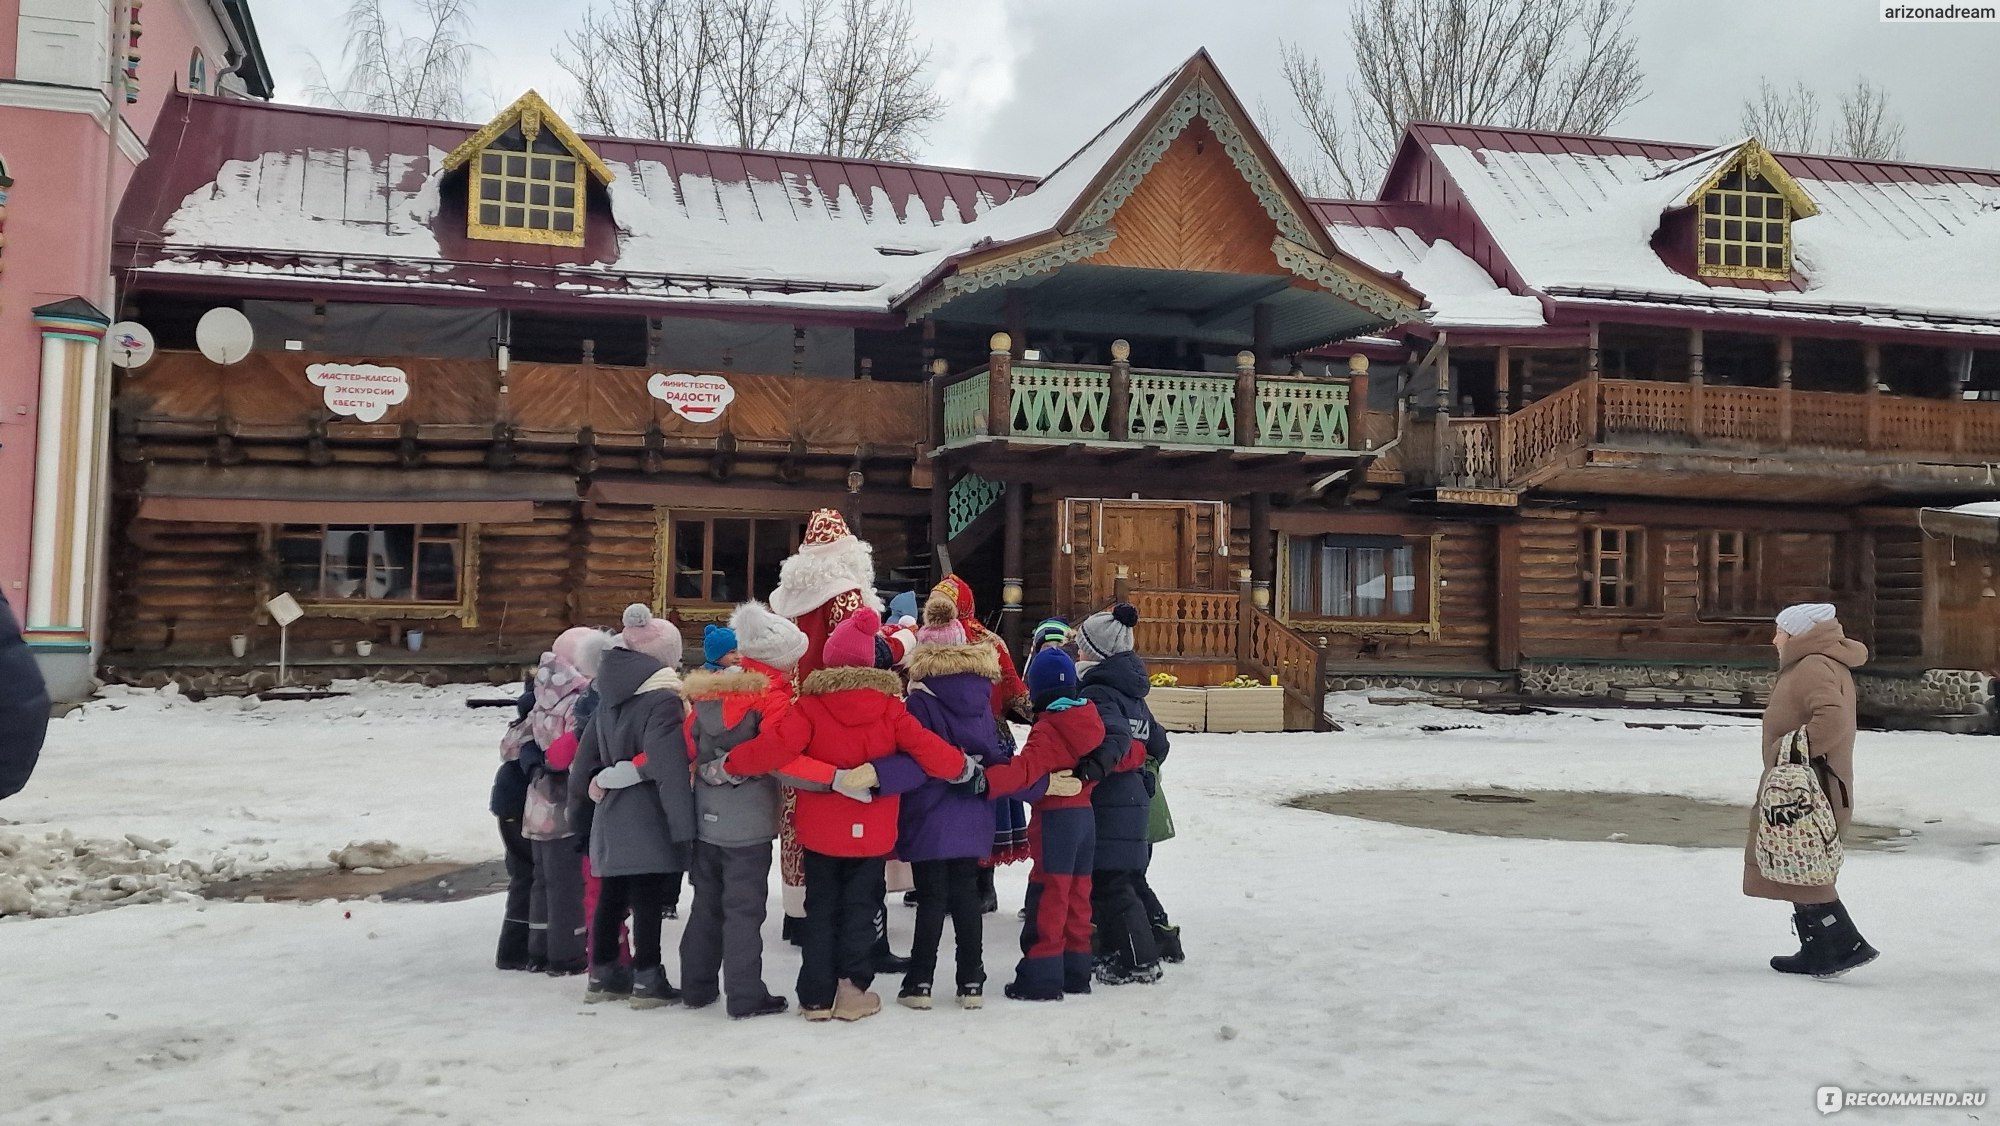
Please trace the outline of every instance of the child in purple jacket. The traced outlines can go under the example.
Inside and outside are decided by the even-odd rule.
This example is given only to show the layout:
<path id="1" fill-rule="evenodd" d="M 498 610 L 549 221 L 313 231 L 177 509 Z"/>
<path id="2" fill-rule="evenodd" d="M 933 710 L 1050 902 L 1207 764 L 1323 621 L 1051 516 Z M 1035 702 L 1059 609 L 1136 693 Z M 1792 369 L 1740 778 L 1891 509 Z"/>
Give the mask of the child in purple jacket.
<path id="1" fill-rule="evenodd" d="M 912 865 L 917 895 L 917 909 L 910 965 L 897 1000 L 911 1009 L 928 1009 L 945 916 L 951 917 L 956 940 L 956 987 L 961 1007 L 979 1009 L 983 1000 L 982 897 L 979 881 L 980 863 L 992 853 L 994 816 L 989 800 L 1015 794 L 980 796 L 969 787 L 927 778 L 901 798 L 897 855 Z M 992 708 L 993 687 L 1003 676 L 992 644 L 968 644 L 953 603 L 943 597 L 928 601 L 908 664 L 908 710 L 925 728 L 988 767 L 1004 761 Z M 884 789 L 899 788 L 897 770 L 877 765 Z"/>

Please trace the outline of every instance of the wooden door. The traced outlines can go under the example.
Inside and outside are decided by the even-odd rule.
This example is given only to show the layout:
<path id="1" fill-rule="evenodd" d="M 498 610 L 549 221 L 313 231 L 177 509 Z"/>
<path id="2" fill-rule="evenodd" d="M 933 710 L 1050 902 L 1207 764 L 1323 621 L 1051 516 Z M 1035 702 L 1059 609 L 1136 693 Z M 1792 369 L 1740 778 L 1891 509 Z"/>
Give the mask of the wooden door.
<path id="1" fill-rule="evenodd" d="M 1095 559 L 1093 593 L 1098 606 L 1112 598 L 1118 566 L 1125 566 L 1132 590 L 1186 590 L 1191 579 L 1195 524 L 1193 508 L 1189 505 L 1103 502 L 1100 511 L 1102 553 Z"/>

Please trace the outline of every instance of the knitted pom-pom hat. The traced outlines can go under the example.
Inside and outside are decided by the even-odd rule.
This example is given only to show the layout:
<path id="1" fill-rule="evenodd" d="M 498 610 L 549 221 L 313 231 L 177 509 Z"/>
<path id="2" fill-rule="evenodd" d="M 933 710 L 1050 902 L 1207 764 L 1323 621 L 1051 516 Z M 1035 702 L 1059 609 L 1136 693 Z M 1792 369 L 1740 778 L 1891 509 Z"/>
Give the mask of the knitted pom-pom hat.
<path id="1" fill-rule="evenodd" d="M 922 623 L 916 632 L 917 643 L 921 645 L 942 646 L 964 645 L 968 642 L 965 632 L 957 617 L 957 605 L 953 599 L 944 595 L 934 593 L 924 605 L 922 612 Z"/>
<path id="2" fill-rule="evenodd" d="M 1140 619 L 1137 608 L 1128 603 L 1118 603 L 1109 609 L 1089 616 L 1078 628 L 1076 636 L 1084 655 L 1101 660 L 1132 651 L 1134 647 L 1134 630 Z"/>
<path id="3" fill-rule="evenodd" d="M 876 650 L 875 639 L 881 625 L 880 616 L 873 610 L 864 606 L 851 613 L 839 623 L 824 644 L 822 658 L 824 667 L 850 667 L 871 668 L 875 666 Z"/>
<path id="4" fill-rule="evenodd" d="M 623 629 L 619 639 L 627 649 L 647 654 L 670 668 L 677 668 L 683 655 L 684 642 L 678 629 L 666 620 L 655 617 L 644 603 L 633 603 L 626 608 L 622 617 Z"/>
<path id="5" fill-rule="evenodd" d="M 730 627 L 737 639 L 737 649 L 743 656 L 782 671 L 792 670 L 804 656 L 809 646 L 809 639 L 793 622 L 773 612 L 764 603 L 752 601 L 738 606 L 731 616 Z"/>
<path id="6" fill-rule="evenodd" d="M 705 664 L 712 666 L 718 665 L 721 660 L 730 653 L 739 650 L 737 635 L 730 628 L 712 623 L 704 626 L 703 653 Z"/>
<path id="7" fill-rule="evenodd" d="M 1032 699 L 1038 707 L 1050 699 L 1076 695 L 1079 690 L 1079 675 L 1075 664 L 1063 650 L 1051 649 L 1036 655 L 1026 675 L 1026 685 Z"/>

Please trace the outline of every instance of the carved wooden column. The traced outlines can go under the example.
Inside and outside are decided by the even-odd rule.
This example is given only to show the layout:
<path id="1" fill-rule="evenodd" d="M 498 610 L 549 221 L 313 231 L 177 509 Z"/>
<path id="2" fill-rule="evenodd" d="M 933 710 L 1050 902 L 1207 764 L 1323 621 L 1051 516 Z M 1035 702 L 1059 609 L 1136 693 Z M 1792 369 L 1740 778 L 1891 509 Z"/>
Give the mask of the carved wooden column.
<path id="1" fill-rule="evenodd" d="M 1777 339 L 1778 434 L 1780 447 L 1788 449 L 1792 439 L 1793 417 L 1793 394 L 1794 340 L 1790 335 L 1783 335 Z"/>
<path id="2" fill-rule="evenodd" d="M 1495 364 L 1494 412 L 1495 468 L 1498 484 L 1505 485 L 1512 477 L 1513 431 L 1508 422 L 1511 375 L 1511 352 L 1507 346 L 1497 348 Z"/>
<path id="3" fill-rule="evenodd" d="M 933 581 L 942 581 L 944 574 L 937 551 L 949 541 L 949 479 L 947 467 L 940 451 L 944 444 L 945 422 L 943 381 L 948 371 L 947 362 L 941 358 L 934 358 L 928 362 L 930 375 L 927 385 L 931 415 L 928 470 L 930 483 L 930 535 L 932 567 L 935 574 Z"/>
<path id="4" fill-rule="evenodd" d="M 1688 379 L 1689 391 L 1685 427 L 1695 444 L 1700 444 L 1705 437 L 1705 386 L 1704 334 L 1702 329 L 1689 329 L 1687 342 L 1689 374 Z"/>
<path id="5" fill-rule="evenodd" d="M 1952 453 L 1963 452 L 1965 445 L 1965 409 L 1962 405 L 1965 391 L 1970 379 L 1974 353 L 1971 348 L 1953 350 L 1949 355 L 1950 368 L 1948 385 L 1949 411 Z"/>
<path id="6" fill-rule="evenodd" d="M 1260 491 L 1251 494 L 1249 516 L 1249 546 L 1251 579 L 1263 593 L 1262 608 L 1268 608 L 1271 597 L 1270 593 L 1275 572 L 1275 541 L 1272 533 L 1270 515 L 1270 494 Z"/>
<path id="7" fill-rule="evenodd" d="M 1451 462 L 1450 409 L 1450 365 L 1447 333 L 1439 332 L 1437 339 L 1434 379 L 1434 463 L 1433 467 L 1434 479 L 1439 484 L 1445 483 Z"/>
<path id="8" fill-rule="evenodd" d="M 1236 355 L 1237 369 L 1234 398 L 1234 423 L 1232 433 L 1233 444 L 1240 447 L 1255 446 L 1257 442 L 1256 402 L 1257 398 L 1257 360 L 1253 352 L 1243 351 Z"/>
<path id="9" fill-rule="evenodd" d="M 1009 347 L 1011 359 L 1022 359 L 1028 337 L 1027 308 L 1027 295 L 1025 291 L 1009 287 L 1004 292 L 1004 310 L 1005 330 L 1010 342 Z"/>
<path id="10" fill-rule="evenodd" d="M 1129 440 L 1130 407 L 1130 345 L 1125 339 L 1115 339 L 1111 345 L 1112 362 L 1110 369 L 1106 427 L 1109 439 L 1114 442 L 1125 442 Z"/>
<path id="11" fill-rule="evenodd" d="M 1866 381 L 1864 407 L 1866 437 L 1864 447 L 1871 450 L 1878 447 L 1880 438 L 1881 358 L 1880 343 L 1871 340 L 1863 343 L 1864 368 Z"/>
<path id="12" fill-rule="evenodd" d="M 1013 340 L 1007 332 L 993 334 L 989 342 L 989 380 L 988 435 L 1005 438 L 1011 434 L 1012 405 L 1011 386 L 1011 371 Z"/>
<path id="13" fill-rule="evenodd" d="M 1017 480 L 1005 485 L 1003 495 L 1004 512 L 1002 576 L 1002 636 L 1010 652 L 1018 654 L 1023 640 L 1023 611 L 1024 585 L 1022 561 L 1026 486 Z"/>
<path id="14" fill-rule="evenodd" d="M 1587 384 L 1583 412 L 1583 433 L 1586 441 L 1591 443 L 1600 442 L 1601 356 L 1599 323 L 1593 321 L 1589 323 L 1586 357 L 1585 380 Z"/>
<path id="15" fill-rule="evenodd" d="M 1495 370 L 1494 415 L 1503 417 L 1510 413 L 1511 369 L 1511 348 L 1501 345 L 1496 351 Z"/>
<path id="16" fill-rule="evenodd" d="M 1354 353 L 1348 361 L 1348 379 L 1349 385 L 1347 443 L 1349 449 L 1373 449 L 1373 440 L 1368 423 L 1369 370 L 1370 362 L 1366 354 Z"/>

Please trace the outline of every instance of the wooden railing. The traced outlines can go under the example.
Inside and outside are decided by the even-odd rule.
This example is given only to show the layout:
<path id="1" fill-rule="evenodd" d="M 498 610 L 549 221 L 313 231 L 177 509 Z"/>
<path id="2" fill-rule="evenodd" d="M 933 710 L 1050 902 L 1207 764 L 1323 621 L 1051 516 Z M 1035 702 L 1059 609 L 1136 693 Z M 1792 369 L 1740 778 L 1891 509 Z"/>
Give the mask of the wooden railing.
<path id="1" fill-rule="evenodd" d="M 1445 484 L 1520 488 L 1577 449 L 1592 445 L 1779 453 L 1792 451 L 1867 454 L 1973 464 L 2000 460 L 2000 403 L 1902 397 L 1884 393 L 1840 393 L 1650 381 L 1585 379 L 1504 418 L 1454 418 L 1449 421 L 1446 450 L 1439 460 L 1433 421 L 1413 418 L 1405 427 L 1398 460 L 1413 478 Z"/>
<path id="2" fill-rule="evenodd" d="M 1135 630 L 1135 646 L 1142 654 L 1192 660 L 1230 661 L 1238 657 L 1238 596 L 1236 592 L 1191 591 L 1131 591 L 1128 598 L 1140 613 L 1140 623 Z"/>
<path id="3" fill-rule="evenodd" d="M 1332 729 L 1324 714 L 1325 676 L 1325 651 L 1303 634 L 1291 629 L 1269 612 L 1252 608 L 1248 664 L 1262 676 L 1275 675 L 1287 698 L 1287 727 L 1325 731 Z"/>
<path id="4" fill-rule="evenodd" d="M 1257 375 L 1246 369 L 1235 375 L 1133 368 L 1121 362 L 1103 367 L 1021 361 L 996 353 L 986 366 L 936 381 L 943 445 L 991 437 L 1023 437 L 1171 446 L 1250 447 L 1306 451 L 1341 451 L 1353 448 L 1350 382 Z"/>
<path id="5" fill-rule="evenodd" d="M 235 436 L 282 440 L 320 433 L 339 438 L 397 438 L 414 426 L 417 438 L 456 441 L 491 440 L 500 426 L 522 441 L 572 442 L 588 431 L 595 442 L 636 446 L 655 434 L 666 440 L 711 441 L 726 434 L 741 442 L 802 443 L 811 449 L 910 448 L 926 439 L 925 388 L 919 384 L 722 371 L 689 373 L 718 376 L 729 382 L 734 398 L 715 420 L 684 419 L 647 390 L 653 373 L 683 369 L 534 363 L 514 363 L 503 381 L 492 362 L 411 357 L 365 357 L 367 363 L 403 370 L 408 394 L 370 422 L 330 413 L 323 388 L 310 382 L 305 369 L 317 363 L 361 363 L 357 356 L 260 351 L 225 369 L 196 353 L 167 350 L 146 366 L 118 376 L 119 409 L 138 426 L 155 433 L 209 434 L 224 426 Z"/>

